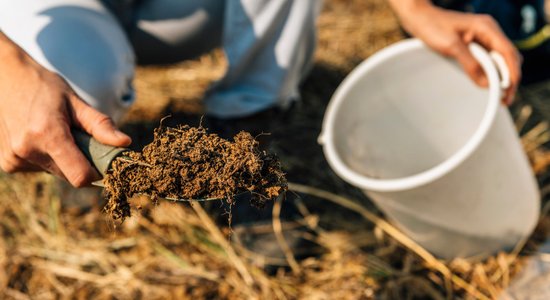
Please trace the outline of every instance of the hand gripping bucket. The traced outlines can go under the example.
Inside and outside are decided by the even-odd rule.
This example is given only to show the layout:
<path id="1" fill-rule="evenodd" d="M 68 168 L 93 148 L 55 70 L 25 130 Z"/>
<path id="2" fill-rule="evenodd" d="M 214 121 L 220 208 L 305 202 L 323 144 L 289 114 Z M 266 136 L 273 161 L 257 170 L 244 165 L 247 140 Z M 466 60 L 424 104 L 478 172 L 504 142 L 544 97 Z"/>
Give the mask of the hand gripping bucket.
<path id="1" fill-rule="evenodd" d="M 502 249 L 509 249 L 532 232 L 538 218 L 540 202 L 538 188 L 507 109 L 500 104 L 503 84 L 508 85 L 508 72 L 501 56 L 488 53 L 478 45 L 472 44 L 469 49 L 482 66 L 489 81 L 489 88 L 480 88 L 471 81 L 456 62 L 438 55 L 418 40 L 413 39 L 397 43 L 377 53 L 358 66 L 340 85 L 332 98 L 325 114 L 320 142 L 330 166 L 343 179 L 364 191 L 387 216 L 395 224 L 423 247 L 442 258 L 488 255 Z"/>

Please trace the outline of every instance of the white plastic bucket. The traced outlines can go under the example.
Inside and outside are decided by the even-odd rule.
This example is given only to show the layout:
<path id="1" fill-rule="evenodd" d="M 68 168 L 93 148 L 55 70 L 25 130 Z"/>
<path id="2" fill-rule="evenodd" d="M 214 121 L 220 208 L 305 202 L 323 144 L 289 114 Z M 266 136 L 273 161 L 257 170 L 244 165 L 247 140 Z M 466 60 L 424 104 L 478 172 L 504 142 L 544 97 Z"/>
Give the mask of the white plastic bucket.
<path id="1" fill-rule="evenodd" d="M 397 43 L 380 51 L 358 66 L 341 84 L 331 99 L 324 118 L 320 141 L 329 164 L 340 177 L 364 191 L 394 223 L 417 242 L 433 253 L 443 258 L 449 258 L 491 254 L 500 249 L 508 249 L 532 232 L 538 218 L 540 202 L 538 188 L 507 109 L 501 105 L 501 75 L 507 81 L 507 71 L 501 60 L 495 60 L 480 46 L 473 44 L 470 49 L 475 58 L 480 62 L 488 78 L 490 88 L 480 88 L 471 81 L 456 62 L 438 55 L 418 40 L 412 39 Z"/>

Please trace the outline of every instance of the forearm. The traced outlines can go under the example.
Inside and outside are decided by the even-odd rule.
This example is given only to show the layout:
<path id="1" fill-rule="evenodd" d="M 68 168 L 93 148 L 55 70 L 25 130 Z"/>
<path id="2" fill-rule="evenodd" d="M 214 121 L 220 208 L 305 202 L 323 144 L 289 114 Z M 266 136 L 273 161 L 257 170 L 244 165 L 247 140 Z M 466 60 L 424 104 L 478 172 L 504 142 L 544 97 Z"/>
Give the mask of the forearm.
<path id="1" fill-rule="evenodd" d="M 10 77 L 13 77 L 13 72 L 18 70 L 13 66 L 18 64 L 20 61 L 17 49 L 18 48 L 4 33 L 0 31 L 0 64 L 3 66 L 0 69 L 0 81 L 5 83 L 10 81 Z"/>
<path id="2" fill-rule="evenodd" d="M 430 0 L 388 0 L 388 1 L 392 7 L 398 14 L 413 10 L 419 8 L 434 6 Z"/>
<path id="3" fill-rule="evenodd" d="M 28 54 L 1 31 L 0 32 L 0 61 L 2 66 L 7 69 L 11 67 L 20 66 L 23 64 L 34 64 L 36 63 Z"/>
<path id="4" fill-rule="evenodd" d="M 417 18 L 421 15 L 432 10 L 437 9 L 430 0 L 388 0 L 389 3 L 400 21 L 401 24 L 406 31 L 414 35 L 417 30 L 416 25 L 419 22 L 415 22 L 415 18 Z"/>
<path id="5" fill-rule="evenodd" d="M 14 52 L 14 45 L 12 41 L 1 31 L 0 32 L 0 59 L 5 63 L 4 56 Z"/>
<path id="6" fill-rule="evenodd" d="M 33 68 L 38 65 L 25 51 L 16 44 L 8 37 L 0 31 L 0 63 L 2 67 L 0 70 L 0 80 L 7 82 L 13 82 L 13 78 L 17 78 L 20 74 L 25 73 L 25 70 L 29 70 L 29 67 Z"/>

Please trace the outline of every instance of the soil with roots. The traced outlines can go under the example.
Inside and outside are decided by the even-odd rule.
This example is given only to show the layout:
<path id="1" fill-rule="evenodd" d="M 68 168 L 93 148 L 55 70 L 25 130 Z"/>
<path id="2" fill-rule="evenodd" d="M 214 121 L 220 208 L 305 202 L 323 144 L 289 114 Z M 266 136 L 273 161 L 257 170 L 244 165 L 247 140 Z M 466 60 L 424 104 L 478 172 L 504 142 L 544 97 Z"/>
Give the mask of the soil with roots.
<path id="1" fill-rule="evenodd" d="M 129 199 L 137 194 L 149 195 L 155 204 L 159 198 L 178 199 L 207 199 L 212 198 L 223 199 L 233 205 L 235 195 L 250 193 L 252 205 L 260 208 L 264 206 L 266 201 L 273 200 L 287 190 L 287 183 L 279 161 L 276 156 L 258 149 L 258 143 L 249 133 L 242 131 L 230 141 L 221 138 L 215 134 L 209 134 L 205 128 L 183 125 L 174 128 L 161 126 L 155 129 L 153 141 L 144 147 L 141 152 L 133 151 L 125 152 L 113 162 L 111 167 L 104 179 L 105 195 L 108 200 L 104 210 L 115 219 L 124 219 L 131 214 Z"/>

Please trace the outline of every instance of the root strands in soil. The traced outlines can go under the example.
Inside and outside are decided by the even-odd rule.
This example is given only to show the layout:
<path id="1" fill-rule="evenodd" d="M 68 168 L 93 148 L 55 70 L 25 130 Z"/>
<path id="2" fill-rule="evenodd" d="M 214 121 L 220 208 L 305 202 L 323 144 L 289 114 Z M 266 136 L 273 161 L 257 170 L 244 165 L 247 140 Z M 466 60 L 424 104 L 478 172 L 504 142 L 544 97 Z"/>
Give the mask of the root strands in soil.
<path id="1" fill-rule="evenodd" d="M 141 152 L 128 151 L 114 161 L 104 180 L 105 186 L 105 195 L 108 200 L 105 210 L 115 219 L 124 219 L 130 216 L 130 206 L 128 199 L 138 194 L 150 195 L 153 202 L 160 198 L 173 199 L 224 199 L 230 205 L 234 204 L 234 196 L 243 193 L 251 193 L 250 203 L 257 207 L 263 207 L 266 201 L 274 200 L 287 190 L 287 183 L 279 161 L 276 156 L 258 149 L 258 143 L 248 132 L 240 132 L 234 137 L 234 141 L 229 141 L 207 132 L 206 128 L 183 125 L 176 128 L 159 126 L 155 131 L 153 141 L 144 147 Z"/>

